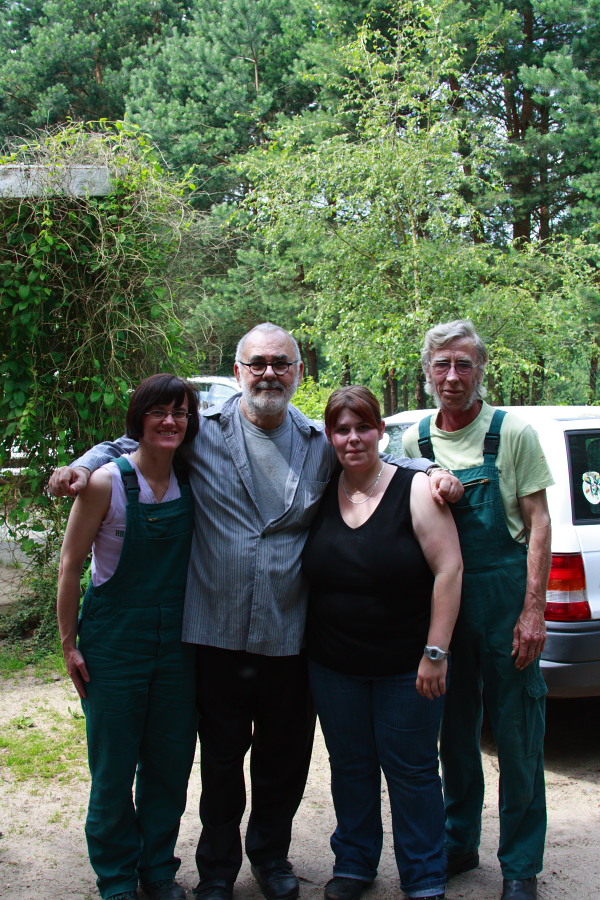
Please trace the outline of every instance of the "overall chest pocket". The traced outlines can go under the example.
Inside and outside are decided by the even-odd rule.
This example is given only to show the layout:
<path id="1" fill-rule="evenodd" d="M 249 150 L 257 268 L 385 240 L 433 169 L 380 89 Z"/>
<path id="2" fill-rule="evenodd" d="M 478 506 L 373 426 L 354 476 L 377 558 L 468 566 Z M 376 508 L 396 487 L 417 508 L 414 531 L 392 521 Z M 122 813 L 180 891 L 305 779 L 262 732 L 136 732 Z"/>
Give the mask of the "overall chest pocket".
<path id="1" fill-rule="evenodd" d="M 464 562 L 466 566 L 481 564 L 482 557 L 491 542 L 495 540 L 496 528 L 495 496 L 496 492 L 492 479 L 486 476 L 467 478 L 463 483 L 465 491 L 463 496 L 456 504 L 450 504 L 458 530 Z"/>

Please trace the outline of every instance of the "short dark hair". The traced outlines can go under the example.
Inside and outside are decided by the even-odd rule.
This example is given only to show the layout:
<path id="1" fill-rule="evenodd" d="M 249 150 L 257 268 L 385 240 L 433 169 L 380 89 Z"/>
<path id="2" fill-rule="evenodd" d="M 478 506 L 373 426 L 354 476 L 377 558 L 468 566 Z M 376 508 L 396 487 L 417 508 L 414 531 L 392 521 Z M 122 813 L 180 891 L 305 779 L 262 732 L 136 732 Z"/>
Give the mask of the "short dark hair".
<path id="1" fill-rule="evenodd" d="M 167 373 L 160 373 L 145 379 L 134 391 L 130 399 L 126 419 L 126 433 L 128 437 L 139 441 L 143 435 L 145 413 L 159 405 L 164 405 L 173 402 L 177 405 L 182 405 L 187 397 L 189 417 L 186 431 L 182 444 L 190 443 L 195 438 L 199 431 L 200 425 L 198 404 L 199 400 L 197 390 L 191 383 L 173 374 Z"/>
<path id="2" fill-rule="evenodd" d="M 381 426 L 382 420 L 379 402 L 371 390 L 364 386 L 358 385 L 352 385 L 340 388 L 334 391 L 329 398 L 324 415 L 326 429 L 329 433 L 335 426 L 344 409 L 349 409 L 363 420 L 377 429 Z"/>

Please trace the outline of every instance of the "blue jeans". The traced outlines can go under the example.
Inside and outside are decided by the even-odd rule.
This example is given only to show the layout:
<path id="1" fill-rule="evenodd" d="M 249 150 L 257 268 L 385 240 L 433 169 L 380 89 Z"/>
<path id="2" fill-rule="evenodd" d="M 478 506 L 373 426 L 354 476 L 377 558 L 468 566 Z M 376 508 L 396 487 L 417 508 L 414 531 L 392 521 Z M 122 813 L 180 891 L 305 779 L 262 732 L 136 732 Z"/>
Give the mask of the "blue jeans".
<path id="1" fill-rule="evenodd" d="M 334 875 L 371 882 L 376 876 L 383 842 L 381 811 L 381 769 L 386 777 L 390 800 L 395 854 L 403 892 L 414 898 L 433 896 L 444 892 L 446 879 L 446 860 L 444 850 L 444 810 L 438 766 L 437 738 L 443 707 L 443 697 L 430 702 L 415 691 L 416 672 L 382 677 L 350 676 L 333 671 L 311 660 L 309 670 L 313 695 L 330 758 L 332 794 L 338 825 L 330 840 L 335 857 Z"/>

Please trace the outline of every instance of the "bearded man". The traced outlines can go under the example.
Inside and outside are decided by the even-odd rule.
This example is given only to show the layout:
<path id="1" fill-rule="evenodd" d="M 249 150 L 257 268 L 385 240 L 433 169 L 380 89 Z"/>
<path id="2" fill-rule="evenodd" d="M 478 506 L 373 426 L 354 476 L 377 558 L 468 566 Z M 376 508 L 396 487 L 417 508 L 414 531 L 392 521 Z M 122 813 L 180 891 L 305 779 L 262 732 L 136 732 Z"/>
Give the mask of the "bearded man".
<path id="1" fill-rule="evenodd" d="M 403 439 L 406 455 L 428 457 L 453 472 L 463 482 L 464 496 L 451 507 L 458 527 L 464 563 L 464 576 L 461 609 L 451 644 L 452 662 L 440 741 L 446 812 L 446 845 L 449 877 L 478 867 L 484 787 L 480 745 L 484 693 L 498 751 L 500 774 L 500 837 L 498 855 L 503 875 L 502 900 L 533 900 L 537 895 L 537 874 L 542 870 L 546 823 L 543 753 L 546 687 L 538 665 L 546 637 L 544 613 L 550 564 L 550 524 L 545 489 L 554 482 L 535 431 L 513 415 L 485 404 L 483 379 L 489 353 L 471 322 L 460 320 L 436 326 L 427 333 L 421 359 L 427 387 L 439 410 L 408 430 Z"/>

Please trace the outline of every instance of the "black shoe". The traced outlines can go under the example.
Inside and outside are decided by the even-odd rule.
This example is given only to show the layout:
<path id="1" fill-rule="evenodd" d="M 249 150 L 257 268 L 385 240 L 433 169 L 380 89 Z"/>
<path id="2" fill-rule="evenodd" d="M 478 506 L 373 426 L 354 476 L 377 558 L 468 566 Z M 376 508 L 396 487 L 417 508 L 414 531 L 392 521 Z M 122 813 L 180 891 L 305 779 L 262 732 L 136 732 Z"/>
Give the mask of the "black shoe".
<path id="1" fill-rule="evenodd" d="M 291 864 L 287 859 L 279 859 L 259 865 L 251 864 L 251 870 L 266 900 L 295 900 L 299 894 L 299 883 Z"/>
<path id="2" fill-rule="evenodd" d="M 501 900 L 536 900 L 537 896 L 537 878 L 534 876 L 526 879 L 516 880 L 503 879 L 503 890 Z"/>
<path id="3" fill-rule="evenodd" d="M 183 887 L 172 878 L 150 883 L 142 883 L 142 888 L 150 900 L 186 900 L 186 893 Z"/>
<path id="4" fill-rule="evenodd" d="M 106 900 L 140 900 L 137 890 L 130 890 L 132 891 L 123 892 L 116 895 L 113 895 Z"/>
<path id="5" fill-rule="evenodd" d="M 225 881 L 214 879 L 209 879 L 201 882 L 194 888 L 193 893 L 197 900 L 232 900 L 233 886 Z"/>
<path id="6" fill-rule="evenodd" d="M 473 851 L 462 854 L 449 854 L 447 860 L 447 878 L 449 879 L 455 876 L 473 869 L 479 867 L 479 855 L 477 851 Z"/>
<path id="7" fill-rule="evenodd" d="M 363 892 L 371 883 L 360 879 L 340 876 L 334 876 L 326 885 L 324 891 L 324 900 L 358 900 L 361 896 Z"/>

